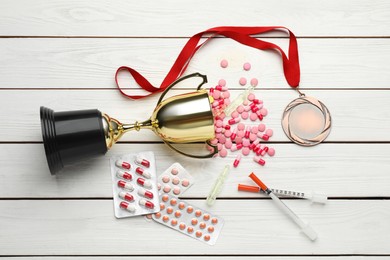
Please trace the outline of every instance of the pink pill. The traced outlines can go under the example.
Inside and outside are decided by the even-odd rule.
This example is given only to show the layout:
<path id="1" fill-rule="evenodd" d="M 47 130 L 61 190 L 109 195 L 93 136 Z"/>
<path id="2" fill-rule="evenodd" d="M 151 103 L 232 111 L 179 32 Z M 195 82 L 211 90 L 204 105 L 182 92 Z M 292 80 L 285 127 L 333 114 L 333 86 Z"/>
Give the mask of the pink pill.
<path id="1" fill-rule="evenodd" d="M 223 148 L 219 151 L 219 155 L 222 157 L 226 157 L 227 155 L 227 150 L 224 148 Z"/>
<path id="2" fill-rule="evenodd" d="M 241 118 L 245 120 L 245 118 L 246 120 L 249 116 L 248 112 L 244 111 L 241 115 Z"/>
<path id="3" fill-rule="evenodd" d="M 259 124 L 258 129 L 259 132 L 264 132 L 266 127 L 264 124 Z"/>
<path id="4" fill-rule="evenodd" d="M 224 145 L 226 149 L 230 149 L 232 146 L 232 141 L 229 139 L 227 139 Z"/>
<path id="5" fill-rule="evenodd" d="M 224 98 L 226 98 L 224 99 L 230 98 L 230 92 L 226 91 L 225 93 L 224 91 Z M 225 103 L 226 104 L 227 99 L 226 101 L 225 99 Z"/>
<path id="6" fill-rule="evenodd" d="M 262 108 L 261 110 L 260 108 L 260 113 L 264 116 L 265 116 L 269 113 L 268 112 L 266 108 Z"/>
<path id="7" fill-rule="evenodd" d="M 245 147 L 243 148 L 242 149 L 242 154 L 245 156 L 249 155 L 250 151 L 249 147 Z"/>
<path id="8" fill-rule="evenodd" d="M 237 128 L 239 131 L 243 131 L 245 129 L 245 125 L 243 123 L 239 123 L 237 126 Z"/>
<path id="9" fill-rule="evenodd" d="M 214 93 L 213 91 L 212 95 L 214 99 L 219 99 L 220 97 L 220 91 L 216 90 L 214 90 Z"/>
<path id="10" fill-rule="evenodd" d="M 275 154 L 275 152 L 274 148 L 269 148 L 267 152 L 269 156 L 274 156 Z"/>
<path id="11" fill-rule="evenodd" d="M 230 99 L 226 98 L 225 100 L 224 98 L 224 105 L 228 106 L 231 102 Z M 230 98 L 230 93 L 229 96 Z M 226 94 L 225 93 L 225 95 L 226 95 Z"/>
<path id="12" fill-rule="evenodd" d="M 242 143 L 244 147 L 248 147 L 250 144 L 250 143 L 249 139 L 244 139 Z"/>
<path id="13" fill-rule="evenodd" d="M 219 152 L 223 147 L 223 145 L 219 143 L 218 142 L 217 146 Z"/>
<path id="14" fill-rule="evenodd" d="M 239 84 L 243 86 L 246 85 L 247 81 L 246 78 L 242 77 L 239 79 Z"/>
<path id="15" fill-rule="evenodd" d="M 237 112 L 241 114 L 243 111 L 244 113 L 244 106 L 240 105 L 237 107 Z"/>
<path id="16" fill-rule="evenodd" d="M 226 86 L 226 80 L 222 79 L 221 78 L 218 82 L 218 86 L 219 85 L 223 87 Z"/>
<path id="17" fill-rule="evenodd" d="M 258 84 L 258 80 L 256 78 L 252 78 L 250 82 L 251 86 L 256 87 Z"/>
<path id="18" fill-rule="evenodd" d="M 237 111 L 233 111 L 235 112 L 232 112 L 231 116 L 232 118 L 236 118 L 239 117 L 239 113 Z"/>
<path id="19" fill-rule="evenodd" d="M 258 127 L 257 126 L 253 126 L 252 128 L 251 126 L 251 133 L 256 134 L 258 133 Z"/>
<path id="20" fill-rule="evenodd" d="M 219 133 L 216 133 L 215 135 L 215 139 L 216 137 L 217 139 L 223 134 Z"/>
<path id="21" fill-rule="evenodd" d="M 255 99 L 255 95 L 252 93 L 250 93 L 247 97 L 247 98 L 249 101 L 253 101 Z"/>
<path id="22" fill-rule="evenodd" d="M 217 127 L 222 127 L 223 125 L 223 121 L 221 120 L 217 120 L 215 124 Z"/>
<path id="23" fill-rule="evenodd" d="M 227 138 L 231 136 L 231 131 L 230 130 L 226 130 L 224 134 L 226 136 L 224 137 L 228 137 Z"/>
<path id="24" fill-rule="evenodd" d="M 247 71 L 249 71 L 251 68 L 251 64 L 248 62 L 247 62 L 243 64 L 243 69 Z"/>
<path id="25" fill-rule="evenodd" d="M 246 106 L 250 103 L 249 102 L 248 100 L 244 100 L 243 105 Z"/>
<path id="26" fill-rule="evenodd" d="M 220 65 L 222 68 L 226 68 L 228 65 L 228 61 L 226 59 L 222 59 L 224 60 L 221 60 Z"/>
<path id="27" fill-rule="evenodd" d="M 257 135 L 252 133 L 251 135 L 250 133 L 249 140 L 253 142 L 254 141 L 257 139 Z"/>
<path id="28" fill-rule="evenodd" d="M 214 145 L 218 143 L 218 142 L 217 138 L 215 138 L 211 140 L 210 143 Z"/>
<path id="29" fill-rule="evenodd" d="M 250 119 L 251 121 L 255 121 L 259 118 L 258 117 L 256 113 L 251 113 L 250 115 Z"/>
<path id="30" fill-rule="evenodd" d="M 273 135 L 273 130 L 271 129 L 267 129 L 265 133 L 267 135 L 270 137 Z"/>
<path id="31" fill-rule="evenodd" d="M 236 144 L 241 144 L 242 142 L 242 137 L 236 137 L 235 140 Z"/>
<path id="32" fill-rule="evenodd" d="M 237 136 L 242 138 L 243 137 L 245 136 L 245 132 L 243 130 L 239 130 L 238 132 L 237 130 Z"/>
<path id="33" fill-rule="evenodd" d="M 226 137 L 222 135 L 219 139 L 218 137 L 218 140 L 220 144 L 224 144 L 226 141 Z"/>

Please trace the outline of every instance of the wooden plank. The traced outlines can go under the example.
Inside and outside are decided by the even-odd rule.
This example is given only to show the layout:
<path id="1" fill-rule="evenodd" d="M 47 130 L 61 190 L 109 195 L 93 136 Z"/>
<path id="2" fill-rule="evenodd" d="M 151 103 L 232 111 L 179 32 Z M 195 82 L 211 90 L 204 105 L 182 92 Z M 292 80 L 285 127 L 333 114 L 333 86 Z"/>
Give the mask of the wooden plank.
<path id="1" fill-rule="evenodd" d="M 12 109 L 12 112 L 0 113 L 0 121 L 3 122 L 0 131 L 0 141 L 42 141 L 39 116 L 39 106 L 44 105 L 50 107 L 56 111 L 86 109 L 96 108 L 122 121 L 133 122 L 137 120 L 146 120 L 151 114 L 156 104 L 158 96 L 139 101 L 133 101 L 123 98 L 117 90 L 101 90 L 97 91 L 79 90 L 53 90 L 49 91 L 43 90 L 21 90 L 17 91 L 3 90 L 0 96 L 0 103 L 4 109 Z M 388 116 L 390 91 L 357 91 L 345 90 L 341 91 L 331 90 L 311 90 L 306 92 L 308 96 L 314 96 L 326 104 L 332 115 L 332 129 L 327 141 L 389 141 L 390 120 Z M 264 100 L 265 107 L 269 110 L 269 115 L 262 121 L 275 131 L 271 141 L 288 141 L 280 125 L 280 119 L 283 111 L 287 104 L 297 97 L 296 92 L 289 90 L 282 91 L 272 90 L 257 90 L 258 96 Z M 122 141 L 161 141 L 152 131 L 143 130 L 125 135 Z M 232 91 L 232 96 L 238 95 L 241 91 Z M 179 94 L 181 91 L 173 91 L 172 94 Z M 136 109 L 142 106 L 143 109 Z"/>
<path id="2" fill-rule="evenodd" d="M 259 175 L 270 187 L 306 192 L 313 191 L 333 197 L 390 197 L 390 191 L 388 187 L 390 180 L 389 170 L 390 164 L 388 157 L 390 150 L 390 144 L 324 144 L 310 148 L 305 148 L 290 144 L 274 144 L 276 154 L 274 158 L 265 157 L 267 164 L 263 167 L 259 166 L 252 161 L 252 157 L 242 157 L 239 167 L 232 170 L 219 197 L 260 197 L 264 199 L 264 195 L 241 192 L 237 191 L 237 183 L 253 185 L 252 181 L 247 177 L 252 171 Z M 174 162 L 179 162 L 186 168 L 195 179 L 195 184 L 182 196 L 188 198 L 205 198 L 225 164 L 231 165 L 237 153 L 231 153 L 225 158 L 217 158 L 205 160 L 192 159 L 175 153 L 163 144 L 119 144 L 104 156 L 83 162 L 77 165 L 71 166 L 55 176 L 50 176 L 44 153 L 43 144 L 0 144 L 0 198 L 96 198 L 112 198 L 112 187 L 108 160 L 110 156 L 131 153 L 146 150 L 154 151 L 157 162 L 157 173 L 160 174 Z"/>
<path id="3" fill-rule="evenodd" d="M 241 259 L 261 259 L 284 260 L 300 260 L 303 256 L 268 256 L 263 256 L 258 256 L 185 256 L 185 259 L 191 260 L 204 259 L 237 259 L 238 257 Z M 171 260 L 173 256 L 83 256 L 82 259 L 85 260 L 108 259 L 132 260 L 136 259 L 159 260 Z M 346 260 L 355 259 L 359 260 L 368 259 L 384 259 L 389 256 L 321 256 L 321 259 L 326 260 Z M 45 256 L 44 260 L 70 260 L 79 259 L 80 256 L 58 256 L 60 257 L 52 256 Z M 2 259 L 10 260 L 14 259 L 21 260 L 33 260 L 37 257 L 25 257 L 13 256 L 11 257 L 2 257 Z M 319 256 L 304 256 L 304 259 L 309 260 L 318 260 Z"/>
<path id="4" fill-rule="evenodd" d="M 285 24 L 300 36 L 377 36 L 390 35 L 390 10 L 388 1 L 384 0 L 367 1 L 359 0 L 352 2 L 345 0 L 318 1 L 300 0 L 293 2 L 286 0 L 276 2 L 255 0 L 240 2 L 210 1 L 203 0 L 192 3 L 183 3 L 179 1 L 164 1 L 164 3 L 156 3 L 152 1 L 143 1 L 136 4 L 132 2 L 98 0 L 93 2 L 86 0 L 81 1 L 71 0 L 56 0 L 49 3 L 43 0 L 36 0 L 33 5 L 29 0 L 18 0 L 3 3 L 0 12 L 0 34 L 16 36 L 25 35 L 72 36 L 189 36 L 207 28 L 222 25 L 243 25 L 247 26 L 274 25 Z"/>
<path id="5" fill-rule="evenodd" d="M 114 74 L 117 68 L 123 65 L 132 66 L 158 87 L 187 40 L 185 39 L 34 39 L 7 38 L 0 40 L 0 55 L 4 61 L 0 65 L 0 88 L 116 88 L 114 81 Z M 300 88 L 389 88 L 390 77 L 389 73 L 390 65 L 384 57 L 389 56 L 390 46 L 387 39 L 299 39 L 300 57 L 302 76 Z M 240 87 L 237 83 L 240 77 L 245 76 L 249 80 L 253 77 L 259 78 L 261 87 L 269 88 L 288 89 L 282 70 L 280 57 L 271 52 L 262 52 L 239 44 L 229 39 L 218 39 L 208 44 L 198 52 L 190 65 L 188 72 L 194 72 L 199 71 L 209 76 L 209 82 L 214 84 L 221 78 L 226 79 L 230 87 Z M 121 78 L 125 87 L 139 88 L 134 82 L 129 80 L 127 74 Z M 287 50 L 287 39 L 271 39 L 271 41 L 282 46 Z M 253 64 L 250 72 L 243 72 L 242 67 L 243 63 L 249 61 Z M 221 69 L 219 64 L 222 59 L 229 59 L 229 68 Z"/>
<path id="6" fill-rule="evenodd" d="M 146 222 L 143 217 L 117 220 L 112 214 L 112 200 L 89 200 L 23 201 L 0 201 L 0 255 L 150 255 L 221 255 L 298 255 L 372 254 L 376 255 L 385 254 L 389 255 L 388 236 L 390 229 L 390 222 L 386 221 L 390 216 L 390 201 L 332 201 L 325 206 L 316 207 L 301 201 L 286 201 L 287 205 L 293 209 L 299 216 L 308 221 L 318 234 L 318 238 L 314 243 L 299 233 L 298 228 L 277 209 L 271 200 L 223 200 L 216 204 L 211 210 L 226 221 L 216 246 L 210 246 L 195 240 L 154 222 Z M 194 200 L 190 203 L 205 208 L 204 200 Z M 348 247 L 344 244 L 348 240 Z"/>

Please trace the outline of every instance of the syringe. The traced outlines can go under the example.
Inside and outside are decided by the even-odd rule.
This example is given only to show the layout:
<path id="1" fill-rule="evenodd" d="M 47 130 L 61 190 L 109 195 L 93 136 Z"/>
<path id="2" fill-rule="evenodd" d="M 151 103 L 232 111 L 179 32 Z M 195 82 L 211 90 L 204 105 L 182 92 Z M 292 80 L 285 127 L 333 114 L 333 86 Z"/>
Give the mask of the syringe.
<path id="1" fill-rule="evenodd" d="M 300 227 L 302 232 L 310 239 L 313 241 L 317 238 L 317 235 L 315 231 L 311 228 L 309 224 L 303 221 L 274 194 L 271 189 L 270 189 L 253 173 L 252 172 L 249 176 L 265 193 L 269 195 L 276 205 Z"/>
<path id="2" fill-rule="evenodd" d="M 207 205 L 212 206 L 215 202 L 217 196 L 218 196 L 222 189 L 224 183 L 230 171 L 230 166 L 226 164 L 223 170 L 218 177 L 215 183 L 206 200 L 207 204 Z"/>
<path id="3" fill-rule="evenodd" d="M 313 203 L 325 204 L 327 201 L 327 196 L 322 194 L 320 194 L 313 192 L 299 192 L 295 191 L 278 189 L 274 188 L 270 188 L 271 191 L 275 194 L 279 196 L 284 196 L 298 198 L 310 200 Z M 259 193 L 263 191 L 257 186 L 253 186 L 241 184 L 238 184 L 238 190 L 241 191 L 246 191 L 248 192 Z"/>
<path id="4" fill-rule="evenodd" d="M 249 94 L 253 91 L 255 87 L 250 85 L 246 88 L 246 89 L 233 100 L 223 111 L 226 114 L 224 115 L 230 116 L 233 111 L 246 100 Z"/>

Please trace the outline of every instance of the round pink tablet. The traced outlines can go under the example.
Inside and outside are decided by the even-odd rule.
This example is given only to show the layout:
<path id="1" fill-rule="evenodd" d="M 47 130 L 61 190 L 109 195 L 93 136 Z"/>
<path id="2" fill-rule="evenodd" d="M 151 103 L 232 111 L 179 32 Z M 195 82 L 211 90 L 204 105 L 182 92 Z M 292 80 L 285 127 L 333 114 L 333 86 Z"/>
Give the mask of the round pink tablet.
<path id="1" fill-rule="evenodd" d="M 226 157 L 227 155 L 227 150 L 224 148 L 223 148 L 219 151 L 219 155 L 222 157 Z"/>
<path id="2" fill-rule="evenodd" d="M 231 136 L 231 131 L 230 130 L 226 130 L 224 134 L 226 136 L 224 137 L 228 137 L 227 138 Z M 226 141 L 225 142 L 226 144 Z"/>
<path id="3" fill-rule="evenodd" d="M 249 101 L 253 101 L 255 99 L 255 95 L 252 93 L 250 93 L 247 97 L 247 98 Z"/>
<path id="4" fill-rule="evenodd" d="M 219 85 L 223 87 L 226 86 L 226 80 L 222 79 L 221 78 L 218 82 L 218 86 Z"/>
<path id="5" fill-rule="evenodd" d="M 251 86 L 256 87 L 258 84 L 258 79 L 254 78 L 252 78 L 250 82 Z"/>
<path id="6" fill-rule="evenodd" d="M 237 112 L 241 114 L 243 111 L 244 113 L 244 106 L 240 105 L 237 107 Z"/>
<path id="7" fill-rule="evenodd" d="M 267 135 L 270 137 L 273 135 L 273 130 L 271 129 L 267 129 L 265 133 Z"/>
<path id="8" fill-rule="evenodd" d="M 241 118 L 245 120 L 245 118 L 246 120 L 249 116 L 248 112 L 244 111 L 241 115 Z"/>
<path id="9" fill-rule="evenodd" d="M 234 141 L 237 143 L 235 144 L 239 144 L 242 143 L 242 137 L 236 137 Z"/>
<path id="10" fill-rule="evenodd" d="M 258 117 L 256 113 L 251 113 L 250 115 L 250 119 L 251 121 L 255 121 L 259 118 Z"/>
<path id="11" fill-rule="evenodd" d="M 177 175 L 179 171 L 178 170 L 177 168 L 172 168 L 171 170 L 171 174 L 176 175 Z"/>
<path id="12" fill-rule="evenodd" d="M 244 139 L 242 143 L 244 147 L 248 147 L 250 144 L 250 140 L 248 139 Z"/>
<path id="13" fill-rule="evenodd" d="M 245 136 L 245 132 L 242 130 L 238 130 L 240 131 L 237 131 L 236 135 L 237 133 L 237 137 L 241 137 L 241 138 Z"/>
<path id="14" fill-rule="evenodd" d="M 250 103 L 249 102 L 248 100 L 244 100 L 243 103 L 244 106 L 246 106 Z"/>
<path id="15" fill-rule="evenodd" d="M 268 114 L 268 110 L 266 108 L 262 108 L 261 110 L 260 108 L 260 113 L 264 116 L 266 116 Z"/>
<path id="16" fill-rule="evenodd" d="M 252 133 L 251 133 L 249 137 L 249 140 L 253 142 L 254 141 L 257 139 L 257 135 Z"/>
<path id="17" fill-rule="evenodd" d="M 226 68 L 228 65 L 228 61 L 226 59 L 222 59 L 224 60 L 221 60 L 220 65 L 222 68 Z"/>
<path id="18" fill-rule="evenodd" d="M 221 120 L 217 120 L 215 124 L 217 127 L 222 127 L 223 125 L 223 121 Z"/>
<path id="19" fill-rule="evenodd" d="M 265 131 L 266 126 L 263 124 L 259 124 L 258 129 L 258 131 L 263 132 Z"/>
<path id="20" fill-rule="evenodd" d="M 216 90 L 214 90 L 214 93 L 213 91 L 212 95 L 214 99 L 219 99 L 220 97 L 220 91 Z"/>
<path id="21" fill-rule="evenodd" d="M 225 91 L 224 94 L 224 98 L 226 98 L 224 99 L 230 98 L 230 92 L 229 91 Z M 227 99 L 226 101 L 225 99 L 225 103 L 226 104 Z"/>
<path id="22" fill-rule="evenodd" d="M 222 149 L 223 145 L 220 143 L 217 144 L 218 151 L 220 151 Z"/>
<path id="23" fill-rule="evenodd" d="M 232 141 L 229 139 L 227 139 L 224 145 L 226 149 L 230 149 L 232 146 Z"/>
<path id="24" fill-rule="evenodd" d="M 240 122 L 237 126 L 237 130 L 242 131 L 245 129 L 245 124 L 241 123 Z"/>
<path id="25" fill-rule="evenodd" d="M 169 193 L 171 191 L 171 187 L 169 185 L 165 185 L 163 189 L 163 190 L 165 193 Z"/>
<path id="26" fill-rule="evenodd" d="M 231 102 L 230 99 L 226 98 L 225 100 L 224 98 L 224 105 L 228 106 Z M 230 98 L 230 93 L 229 96 Z"/>
<path id="27" fill-rule="evenodd" d="M 169 176 L 165 175 L 162 177 L 162 181 L 165 183 L 168 183 L 170 180 Z"/>
<path id="28" fill-rule="evenodd" d="M 253 126 L 252 128 L 251 126 L 251 133 L 256 134 L 258 133 L 258 127 L 257 126 Z M 214 138 L 213 140 L 215 140 Z"/>
<path id="29" fill-rule="evenodd" d="M 232 118 L 236 118 L 239 117 L 239 113 L 237 111 L 233 111 L 231 115 Z"/>
<path id="30" fill-rule="evenodd" d="M 246 85 L 247 81 L 246 78 L 242 77 L 239 79 L 239 84 L 243 86 Z"/>
<path id="31" fill-rule="evenodd" d="M 218 137 L 218 140 L 220 144 L 224 144 L 226 142 L 226 138 L 223 134 L 219 139 Z"/>
<path id="32" fill-rule="evenodd" d="M 242 150 L 242 154 L 245 156 L 249 155 L 250 151 L 249 147 L 244 147 Z"/>
<path id="33" fill-rule="evenodd" d="M 269 148 L 267 152 L 269 156 L 274 156 L 275 152 L 274 148 Z"/>
<path id="34" fill-rule="evenodd" d="M 216 138 L 213 139 L 209 142 L 214 145 L 218 143 L 218 139 Z"/>
<path id="35" fill-rule="evenodd" d="M 243 69 L 247 71 L 249 71 L 251 68 L 251 64 L 248 62 L 247 62 L 243 64 Z"/>
<path id="36" fill-rule="evenodd" d="M 190 183 L 188 179 L 183 179 L 181 183 L 182 185 L 182 186 L 186 187 L 189 186 Z"/>
<path id="37" fill-rule="evenodd" d="M 223 134 L 220 133 L 216 133 L 215 136 L 217 139 Z"/>
<path id="38" fill-rule="evenodd" d="M 172 180 L 172 183 L 176 185 L 179 184 L 180 180 L 176 175 Z"/>
<path id="39" fill-rule="evenodd" d="M 175 187 L 173 190 L 173 192 L 175 195 L 179 195 L 181 191 L 179 187 Z"/>

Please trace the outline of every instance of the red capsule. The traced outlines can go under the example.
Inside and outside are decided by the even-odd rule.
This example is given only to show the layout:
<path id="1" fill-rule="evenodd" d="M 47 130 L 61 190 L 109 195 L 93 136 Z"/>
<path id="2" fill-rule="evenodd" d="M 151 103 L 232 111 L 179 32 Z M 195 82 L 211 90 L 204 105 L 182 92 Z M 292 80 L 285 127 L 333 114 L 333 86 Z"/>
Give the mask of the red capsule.
<path id="1" fill-rule="evenodd" d="M 254 150 L 255 147 L 259 144 L 260 140 L 258 139 L 256 139 L 251 145 L 250 143 L 249 149 Z"/>
<path id="2" fill-rule="evenodd" d="M 118 196 L 122 199 L 128 201 L 134 201 L 134 197 L 129 193 L 122 191 L 120 192 L 119 192 Z"/>
<path id="3" fill-rule="evenodd" d="M 209 91 L 210 93 L 214 93 L 214 88 L 210 88 Z"/>
<path id="4" fill-rule="evenodd" d="M 270 140 L 269 139 L 269 136 L 265 134 L 264 134 L 260 136 L 260 138 L 266 141 Z"/>
<path id="5" fill-rule="evenodd" d="M 253 160 L 262 166 L 266 165 L 265 164 L 265 161 L 259 157 L 257 156 L 256 155 L 253 159 Z"/>
<path id="6" fill-rule="evenodd" d="M 143 166 L 148 168 L 150 167 L 150 163 L 149 161 L 138 156 L 135 160 L 135 163 L 139 165 L 143 165 Z"/>
<path id="7" fill-rule="evenodd" d="M 154 208 L 154 204 L 150 201 L 144 200 L 146 199 L 141 199 L 139 202 L 139 204 L 147 208 L 152 209 Z"/>
<path id="8" fill-rule="evenodd" d="M 134 205 L 132 204 L 127 203 L 129 202 L 122 201 L 120 204 L 120 208 L 124 209 L 130 212 L 135 212 L 136 209 Z"/>
<path id="9" fill-rule="evenodd" d="M 122 160 L 117 160 L 115 163 L 116 166 L 122 168 L 129 170 L 131 167 L 130 163 L 126 162 Z"/>
<path id="10" fill-rule="evenodd" d="M 235 128 L 231 134 L 230 138 L 233 142 L 236 137 L 238 135 L 236 134 L 237 132 L 237 128 Z"/>
<path id="11" fill-rule="evenodd" d="M 251 110 L 253 113 L 257 113 L 255 112 L 259 111 L 259 107 L 255 105 L 253 106 L 252 106 Z"/>
<path id="12" fill-rule="evenodd" d="M 142 178 L 138 178 L 137 181 L 138 184 L 146 188 L 151 188 L 152 186 L 151 182 L 146 180 Z"/>
<path id="13" fill-rule="evenodd" d="M 259 120 L 262 121 L 264 117 L 260 112 L 261 111 L 257 111 L 256 113 L 257 115 Z"/>
<path id="14" fill-rule="evenodd" d="M 122 180 L 121 180 L 117 182 L 118 186 L 118 187 L 126 189 L 130 191 L 133 191 L 134 189 L 133 185 L 130 183 L 128 183 Z"/>
<path id="15" fill-rule="evenodd" d="M 233 161 L 233 165 L 235 168 L 239 165 L 241 158 L 241 154 L 238 154 L 234 162 Z"/>
<path id="16" fill-rule="evenodd" d="M 225 130 L 230 130 L 231 128 L 231 126 L 230 125 L 226 125 L 224 126 Z"/>
<path id="17" fill-rule="evenodd" d="M 250 135 L 251 131 L 250 133 L 251 129 L 251 127 L 249 126 L 247 126 L 246 129 L 244 136 L 244 137 L 248 139 Z"/>
<path id="18" fill-rule="evenodd" d="M 228 124 L 231 125 L 238 123 L 240 120 L 240 118 L 238 117 L 236 118 L 230 118 L 232 119 L 228 120 Z"/>
<path id="19" fill-rule="evenodd" d="M 137 167 L 136 170 L 137 173 L 148 179 L 152 178 L 151 177 L 151 174 L 147 171 L 146 171 L 141 167 Z"/>
<path id="20" fill-rule="evenodd" d="M 153 193 L 144 189 L 139 189 L 138 192 L 139 195 L 145 197 L 150 198 L 148 199 L 153 199 L 154 196 Z"/>
<path id="21" fill-rule="evenodd" d="M 117 173 L 117 177 L 122 178 L 128 180 L 132 180 L 132 175 L 128 172 L 120 170 L 118 170 Z"/>

